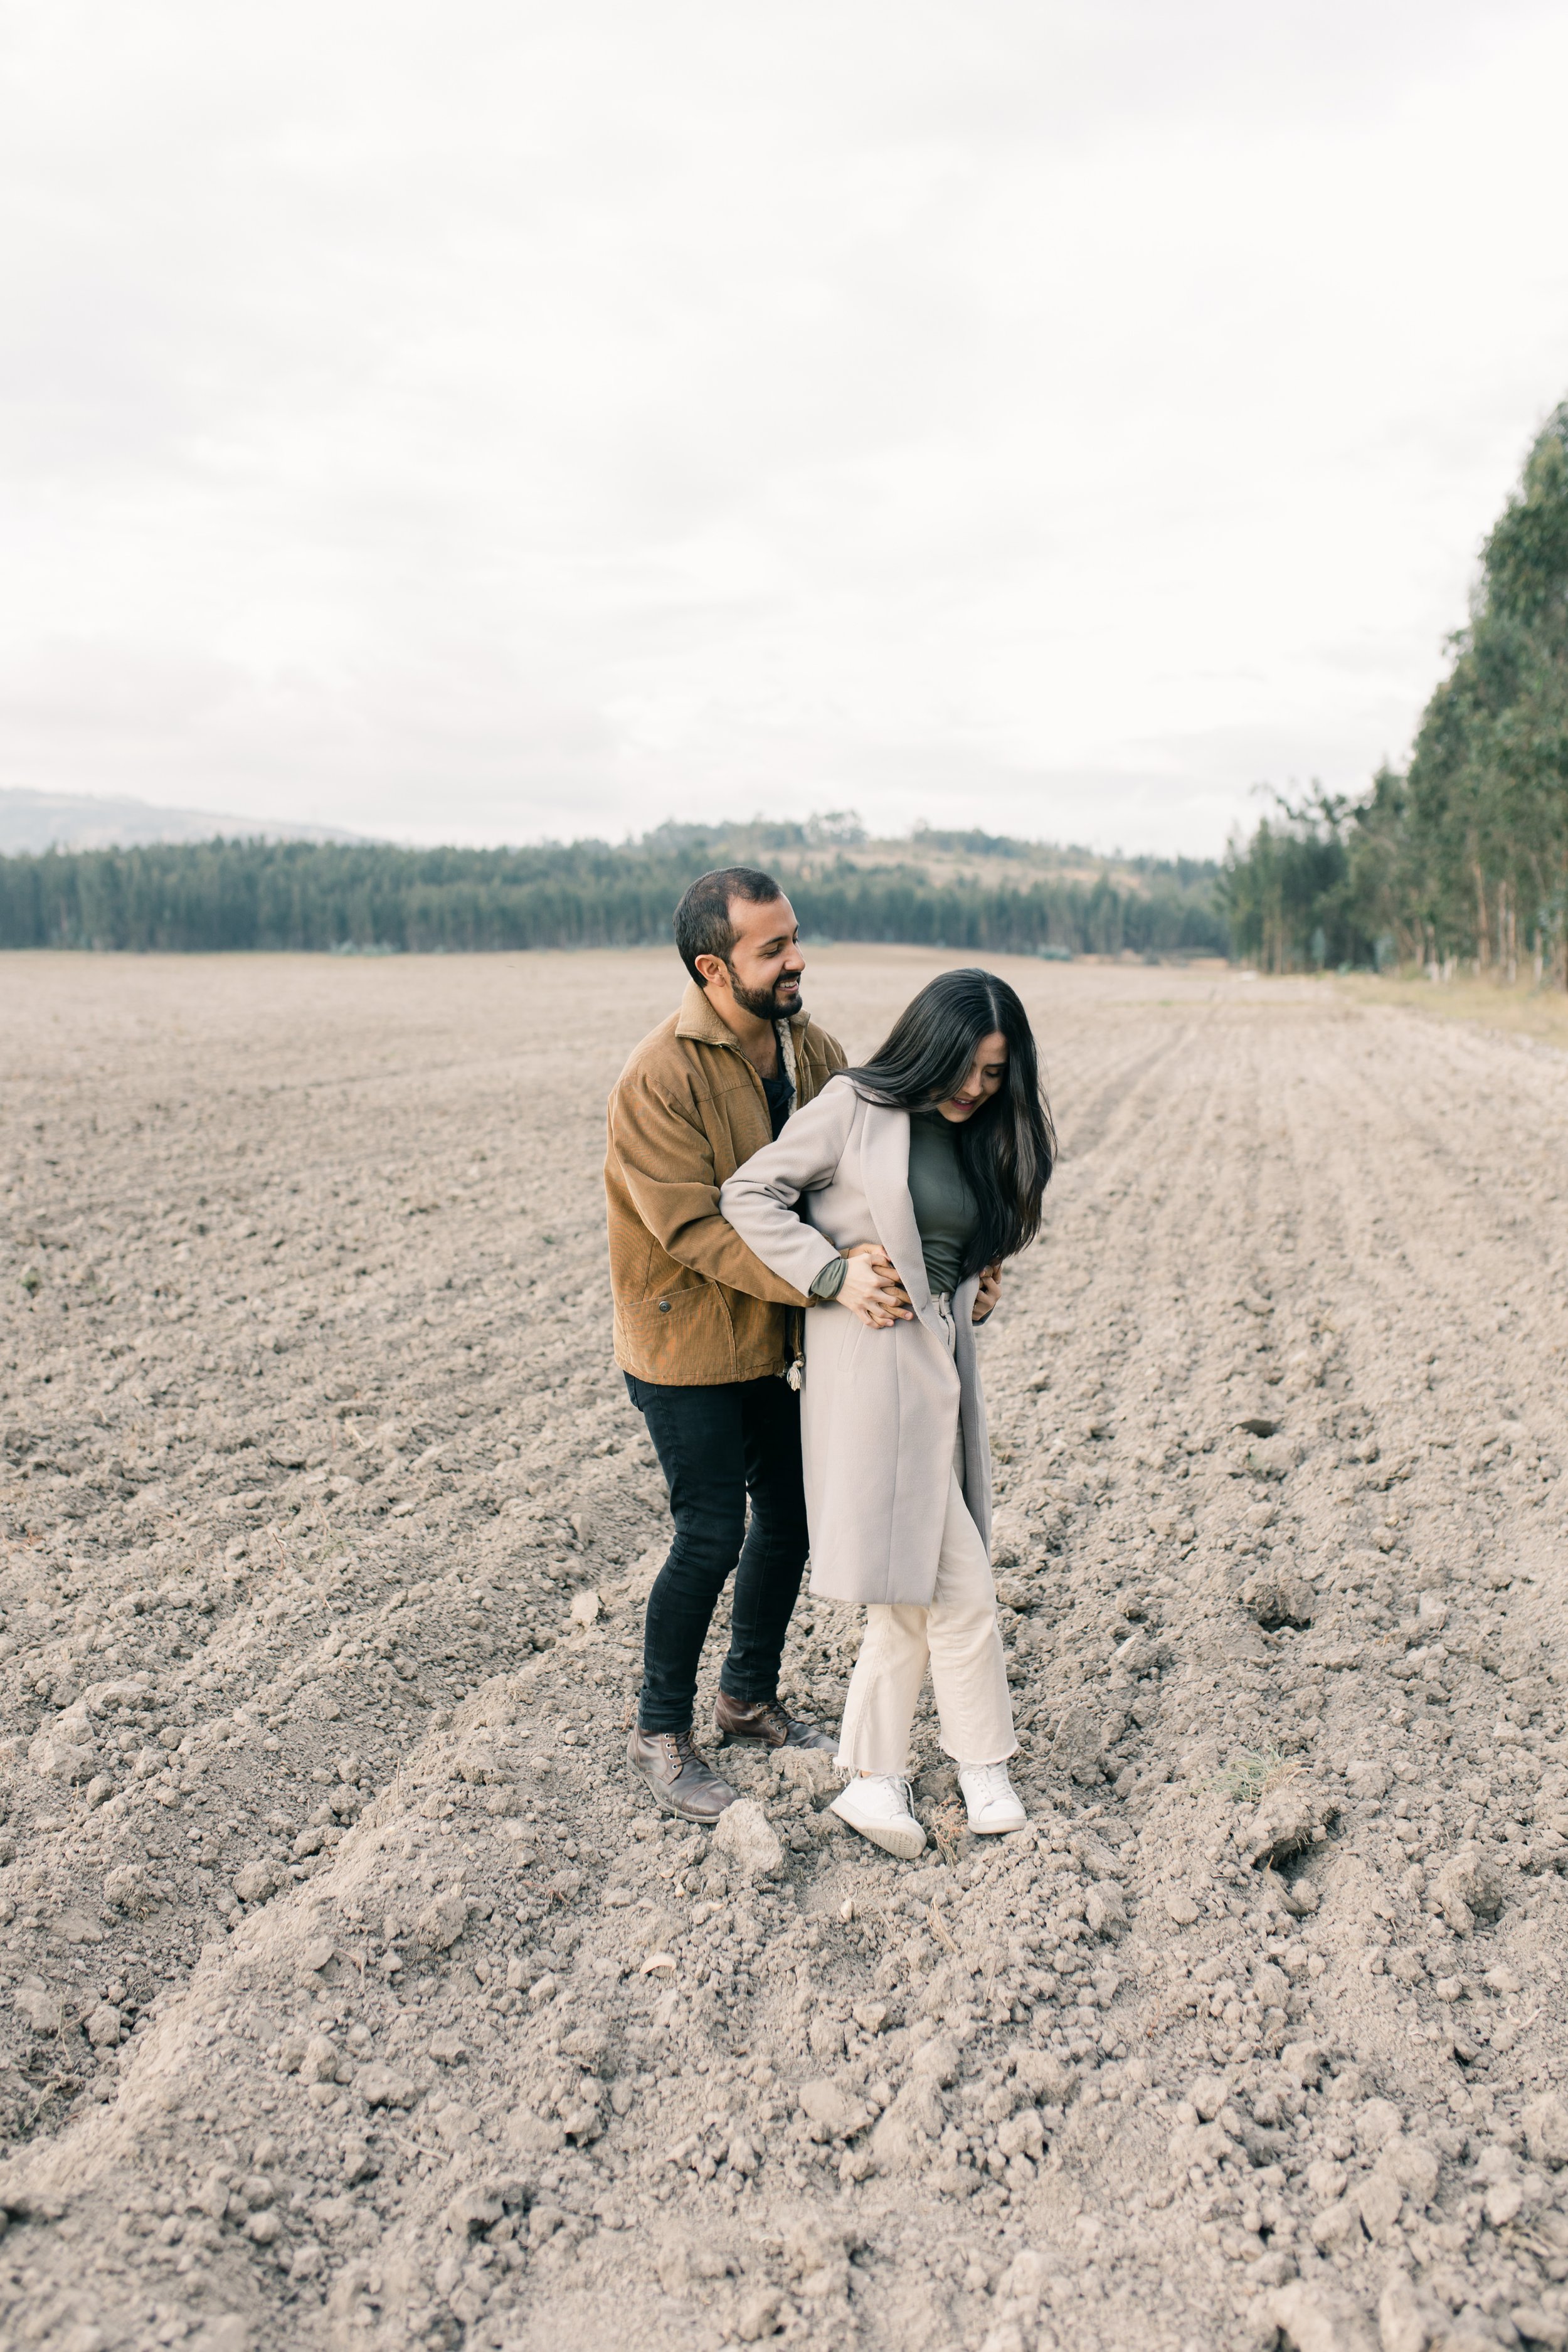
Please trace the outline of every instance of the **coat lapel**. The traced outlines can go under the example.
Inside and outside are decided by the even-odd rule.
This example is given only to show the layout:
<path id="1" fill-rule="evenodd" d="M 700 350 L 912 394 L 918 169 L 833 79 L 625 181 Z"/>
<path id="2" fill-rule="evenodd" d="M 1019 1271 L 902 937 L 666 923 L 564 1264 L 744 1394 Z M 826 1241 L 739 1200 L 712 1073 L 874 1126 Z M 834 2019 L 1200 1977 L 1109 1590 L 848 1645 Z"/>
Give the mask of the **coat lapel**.
<path id="1" fill-rule="evenodd" d="M 910 1120 L 908 1112 L 866 1102 L 861 1150 L 862 1183 L 875 1227 L 896 1267 L 920 1320 L 941 1334 L 925 1272 L 923 1255 L 909 1189 Z"/>

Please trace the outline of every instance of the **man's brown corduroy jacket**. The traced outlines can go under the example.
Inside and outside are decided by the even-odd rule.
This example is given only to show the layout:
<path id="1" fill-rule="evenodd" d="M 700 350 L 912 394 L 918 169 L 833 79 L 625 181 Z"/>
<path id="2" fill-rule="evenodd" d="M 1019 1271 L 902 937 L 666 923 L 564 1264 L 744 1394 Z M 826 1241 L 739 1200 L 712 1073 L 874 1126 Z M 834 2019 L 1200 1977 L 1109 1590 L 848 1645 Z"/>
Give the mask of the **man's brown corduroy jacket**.
<path id="1" fill-rule="evenodd" d="M 719 1190 L 735 1170 L 773 1139 L 763 1081 L 696 982 L 689 982 L 678 1010 L 636 1048 L 609 1098 L 605 1176 L 616 1360 L 622 1369 L 648 1382 L 674 1386 L 714 1385 L 780 1374 L 786 1367 L 787 1310 L 805 1306 L 805 1297 L 763 1265 L 719 1213 Z M 840 1045 L 802 1012 L 786 1023 L 797 1107 L 811 1100 L 847 1059 Z"/>

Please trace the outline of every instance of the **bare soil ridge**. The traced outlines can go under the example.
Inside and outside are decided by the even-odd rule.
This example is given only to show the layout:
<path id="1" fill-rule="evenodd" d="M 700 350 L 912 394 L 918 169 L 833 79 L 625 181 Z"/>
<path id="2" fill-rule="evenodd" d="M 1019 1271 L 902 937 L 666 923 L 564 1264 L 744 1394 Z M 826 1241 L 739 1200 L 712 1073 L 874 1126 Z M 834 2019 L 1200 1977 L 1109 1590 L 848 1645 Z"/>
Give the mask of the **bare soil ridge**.
<path id="1" fill-rule="evenodd" d="M 998 1560 L 1033 1827 L 990 1847 L 967 1840 L 929 1717 L 919 1726 L 931 1852 L 901 1868 L 835 1826 L 811 1760 L 733 1762 L 747 1801 L 710 1842 L 637 1803 L 621 1757 L 643 1593 L 663 1544 L 658 1474 L 606 1352 L 599 1184 L 602 1098 L 626 1047 L 674 994 L 668 959 L 645 955 L 388 963 L 4 959 L 8 1160 L 0 1255 L 0 2340 L 67 2348 L 713 2346 L 766 2340 L 931 2352 L 1382 2345 L 1385 2352 L 1568 2341 L 1568 2038 L 1563 2030 L 1563 1354 L 1568 1334 L 1568 1060 L 1300 983 L 1012 963 L 1040 1024 L 1066 1149 L 1044 1241 L 1015 1275 L 985 1348 L 999 1487 Z M 860 1050 L 938 959 L 842 949 L 813 960 L 812 1008 Z M 835 1715 L 858 1628 L 849 1612 L 803 1603 L 789 1659 L 797 1695 Z"/>

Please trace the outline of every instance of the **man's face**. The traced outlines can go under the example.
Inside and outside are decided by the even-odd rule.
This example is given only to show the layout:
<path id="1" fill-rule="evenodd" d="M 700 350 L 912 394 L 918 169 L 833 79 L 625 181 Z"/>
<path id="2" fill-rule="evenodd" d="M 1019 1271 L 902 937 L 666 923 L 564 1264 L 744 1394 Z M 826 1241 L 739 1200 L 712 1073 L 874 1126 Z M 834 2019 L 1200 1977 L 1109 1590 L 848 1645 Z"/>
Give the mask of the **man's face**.
<path id="1" fill-rule="evenodd" d="M 754 1017 L 765 1020 L 787 1019 L 801 1009 L 800 981 L 805 961 L 798 944 L 798 926 L 790 902 L 783 898 L 761 904 L 739 899 L 731 901 L 730 917 L 736 936 L 727 961 L 729 984 L 737 1003 Z"/>

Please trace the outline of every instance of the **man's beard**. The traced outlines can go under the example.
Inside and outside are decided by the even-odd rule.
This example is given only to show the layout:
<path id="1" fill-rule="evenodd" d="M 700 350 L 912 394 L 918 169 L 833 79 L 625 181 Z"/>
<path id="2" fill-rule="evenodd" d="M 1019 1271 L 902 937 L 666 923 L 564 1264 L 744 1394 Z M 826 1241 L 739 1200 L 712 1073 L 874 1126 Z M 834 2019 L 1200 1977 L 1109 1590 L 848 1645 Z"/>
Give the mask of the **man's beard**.
<path id="1" fill-rule="evenodd" d="M 802 1008 L 797 982 L 787 1003 L 778 1003 L 778 990 L 786 983 L 778 981 L 767 991 L 748 990 L 742 986 L 733 970 L 730 967 L 731 987 L 735 1002 L 747 1013 L 756 1019 L 770 1021 L 791 1017 Z"/>

